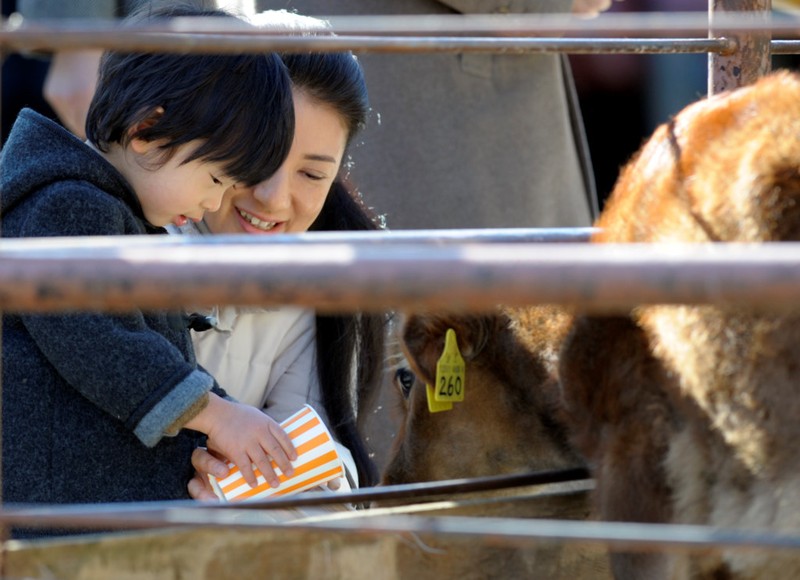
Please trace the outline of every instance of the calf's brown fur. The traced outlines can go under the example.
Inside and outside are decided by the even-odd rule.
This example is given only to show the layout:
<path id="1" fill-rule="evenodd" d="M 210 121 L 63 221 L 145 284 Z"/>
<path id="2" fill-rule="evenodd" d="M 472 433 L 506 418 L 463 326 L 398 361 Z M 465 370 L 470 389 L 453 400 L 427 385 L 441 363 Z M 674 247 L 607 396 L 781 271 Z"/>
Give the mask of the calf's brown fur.
<path id="1" fill-rule="evenodd" d="M 578 318 L 561 354 L 562 383 L 576 443 L 592 464 L 598 487 L 598 512 L 604 519 L 685 523 L 796 533 L 800 528 L 800 457 L 796 450 L 800 427 L 800 311 L 779 315 L 739 308 L 689 305 L 637 307 L 628 323 L 615 324 L 604 318 Z M 671 123 L 661 126 L 623 172 L 597 224 L 600 229 L 593 243 L 687 243 L 794 241 L 800 240 L 800 76 L 782 71 L 752 85 L 687 106 Z M 619 577 L 678 578 L 771 578 L 800 576 L 800 556 L 794 553 L 727 550 L 718 555 L 658 557 L 616 560 Z"/>

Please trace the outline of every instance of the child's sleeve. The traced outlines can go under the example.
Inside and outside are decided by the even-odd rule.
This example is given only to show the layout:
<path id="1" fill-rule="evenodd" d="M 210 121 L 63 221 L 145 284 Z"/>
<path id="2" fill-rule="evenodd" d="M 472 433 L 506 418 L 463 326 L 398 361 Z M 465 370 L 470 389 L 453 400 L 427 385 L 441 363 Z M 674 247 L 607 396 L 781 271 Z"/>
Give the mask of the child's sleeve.
<path id="1" fill-rule="evenodd" d="M 184 354 L 191 351 L 190 338 L 181 315 L 133 311 L 122 315 L 95 313 L 31 315 L 21 315 L 22 323 L 57 374 L 90 401 L 121 422 L 147 446 L 153 446 L 203 403 L 215 381 Z M 59 236 L 92 236 L 142 232 L 127 206 L 117 199 L 100 190 L 72 182 L 60 184 L 39 192 L 25 207 L 25 223 L 19 233 L 24 237 Z"/>
<path id="2" fill-rule="evenodd" d="M 202 403 L 215 383 L 213 378 L 187 361 L 180 350 L 163 336 L 150 328 L 141 313 L 124 316 L 93 314 L 59 315 L 28 315 L 22 317 L 23 323 L 56 372 L 90 401 L 120 421 L 147 446 L 153 446 L 190 415 L 193 408 Z"/>

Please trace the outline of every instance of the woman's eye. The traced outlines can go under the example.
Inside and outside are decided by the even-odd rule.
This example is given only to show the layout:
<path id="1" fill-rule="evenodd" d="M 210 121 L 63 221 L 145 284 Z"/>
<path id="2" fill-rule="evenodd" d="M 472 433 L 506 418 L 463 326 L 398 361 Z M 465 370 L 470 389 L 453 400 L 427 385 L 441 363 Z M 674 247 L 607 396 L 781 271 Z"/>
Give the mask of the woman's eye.
<path id="1" fill-rule="evenodd" d="M 394 379 L 395 382 L 402 392 L 404 397 L 408 398 L 411 388 L 412 388 L 416 378 L 414 374 L 409 368 L 401 367 L 396 371 Z"/>
<path id="2" fill-rule="evenodd" d="M 327 177 L 326 176 L 318 174 L 305 171 L 305 172 L 302 173 L 308 178 L 314 181 L 319 181 L 323 180 Z"/>

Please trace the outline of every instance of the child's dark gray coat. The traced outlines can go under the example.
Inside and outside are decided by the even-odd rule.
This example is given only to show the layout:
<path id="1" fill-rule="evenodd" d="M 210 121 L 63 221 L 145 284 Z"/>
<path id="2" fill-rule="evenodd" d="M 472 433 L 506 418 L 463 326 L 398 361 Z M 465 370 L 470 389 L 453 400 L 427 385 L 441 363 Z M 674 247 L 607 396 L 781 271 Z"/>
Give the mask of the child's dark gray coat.
<path id="1" fill-rule="evenodd" d="M 2 335 L 3 501 L 14 502 L 81 503 L 188 498 L 186 486 L 192 474 L 190 455 L 201 440 L 200 433 L 184 430 L 176 437 L 164 437 L 165 430 L 215 384 L 211 376 L 196 367 L 189 335 L 180 314 L 134 312 L 122 316 L 93 313 L 62 315 L 4 315 Z M 2 235 L 8 237 L 127 235 L 161 232 L 146 224 L 136 197 L 123 177 L 94 150 L 54 123 L 27 109 L 18 117 L 0 160 Z"/>

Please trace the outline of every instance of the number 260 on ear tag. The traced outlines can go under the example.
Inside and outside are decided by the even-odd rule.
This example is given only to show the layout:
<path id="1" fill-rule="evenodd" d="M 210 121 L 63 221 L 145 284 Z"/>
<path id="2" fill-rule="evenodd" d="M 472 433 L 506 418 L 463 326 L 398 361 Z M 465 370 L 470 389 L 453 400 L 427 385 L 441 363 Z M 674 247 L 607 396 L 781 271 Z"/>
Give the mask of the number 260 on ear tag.
<path id="1" fill-rule="evenodd" d="M 456 333 L 453 329 L 448 329 L 446 333 L 444 350 L 437 363 L 436 371 L 435 400 L 442 402 L 460 402 L 464 400 L 465 388 L 465 363 L 458 348 Z"/>
<path id="2" fill-rule="evenodd" d="M 426 390 L 428 406 L 429 413 L 436 413 L 436 412 L 452 410 L 454 404 L 450 402 L 442 402 L 435 400 L 434 389 L 431 385 L 426 385 Z"/>

